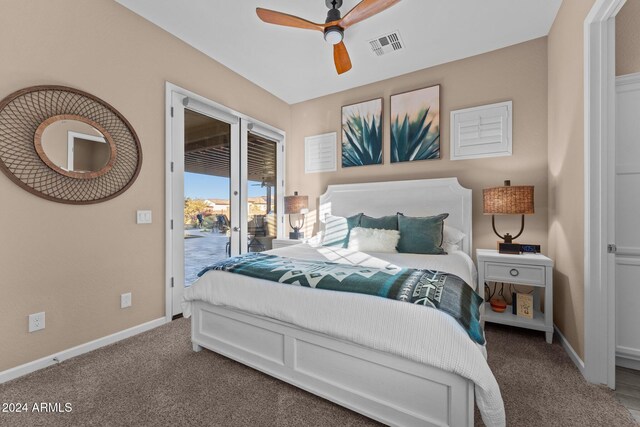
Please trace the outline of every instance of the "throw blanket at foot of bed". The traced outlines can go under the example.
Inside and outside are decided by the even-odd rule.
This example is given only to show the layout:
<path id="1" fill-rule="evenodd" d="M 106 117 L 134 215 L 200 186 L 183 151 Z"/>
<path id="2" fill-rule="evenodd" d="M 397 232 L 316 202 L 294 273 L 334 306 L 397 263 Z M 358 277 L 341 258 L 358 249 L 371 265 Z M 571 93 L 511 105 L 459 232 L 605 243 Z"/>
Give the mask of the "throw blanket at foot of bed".
<path id="1" fill-rule="evenodd" d="M 403 268 L 392 266 L 381 269 L 318 261 L 302 260 L 258 253 L 253 253 L 219 262 L 202 270 L 198 275 L 199 277 L 209 270 L 225 271 L 280 283 L 337 291 L 367 294 L 435 308 L 448 314 L 457 320 L 475 342 L 484 345 L 485 342 L 479 319 L 479 309 L 483 299 L 467 284 L 459 277 L 451 274 L 430 270 Z"/>

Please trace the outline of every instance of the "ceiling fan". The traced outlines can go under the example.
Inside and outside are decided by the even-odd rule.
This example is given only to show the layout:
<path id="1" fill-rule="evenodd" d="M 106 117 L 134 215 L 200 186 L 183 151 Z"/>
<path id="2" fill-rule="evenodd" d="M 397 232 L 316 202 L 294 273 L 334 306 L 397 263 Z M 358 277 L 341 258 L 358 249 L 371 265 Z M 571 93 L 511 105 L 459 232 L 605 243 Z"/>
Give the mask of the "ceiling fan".
<path id="1" fill-rule="evenodd" d="M 342 6 L 343 0 L 325 0 L 326 4 L 329 9 L 325 23 L 321 24 L 312 22 L 299 17 L 267 9 L 257 8 L 256 13 L 261 20 L 267 23 L 303 29 L 322 31 L 326 42 L 333 44 L 335 66 L 339 75 L 352 69 L 351 61 L 343 41 L 344 37 L 344 30 L 374 15 L 383 11 L 399 2 L 401 0 L 364 0 L 359 3 L 342 18 L 339 8 Z"/>

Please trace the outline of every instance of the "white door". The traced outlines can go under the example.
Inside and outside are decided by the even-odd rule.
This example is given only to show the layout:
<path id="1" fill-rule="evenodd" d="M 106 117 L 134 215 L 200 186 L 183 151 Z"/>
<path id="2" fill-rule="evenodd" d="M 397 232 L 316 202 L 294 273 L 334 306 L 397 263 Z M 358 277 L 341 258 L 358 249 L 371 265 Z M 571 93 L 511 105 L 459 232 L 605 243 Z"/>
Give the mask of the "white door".
<path id="1" fill-rule="evenodd" d="M 257 252 L 272 249 L 272 241 L 283 233 L 284 213 L 278 208 L 283 206 L 284 196 L 284 181 L 283 177 L 284 163 L 283 159 L 284 147 L 283 137 L 259 125 L 241 119 L 241 158 L 247 160 L 242 162 L 241 174 L 242 190 L 241 206 L 248 208 L 241 210 L 241 224 L 246 224 L 241 231 L 241 241 L 246 243 L 246 252 Z"/>
<path id="2" fill-rule="evenodd" d="M 182 313 L 181 303 L 184 289 L 197 280 L 197 273 L 208 266 L 229 257 L 252 251 L 264 251 L 272 248 L 272 240 L 280 235 L 284 216 L 278 207 L 283 205 L 284 183 L 284 135 L 280 131 L 192 94 L 188 96 L 182 91 L 170 91 L 171 112 L 167 131 L 170 135 L 167 154 L 170 159 L 168 206 L 169 224 L 167 255 L 169 281 L 167 310 L 173 316 Z"/>
<path id="3" fill-rule="evenodd" d="M 184 288 L 191 285 L 196 279 L 199 271 L 208 265 L 225 258 L 242 253 L 240 230 L 242 212 L 240 208 L 241 189 L 240 160 L 240 120 L 236 117 L 217 110 L 214 106 L 192 100 L 181 94 L 172 91 L 171 103 L 173 111 L 171 121 L 172 166 L 171 181 L 172 189 L 171 214 L 172 255 L 172 315 L 182 313 L 181 301 Z"/>
<path id="4" fill-rule="evenodd" d="M 616 354 L 617 364 L 637 369 L 640 368 L 640 293 L 640 74 L 633 76 L 627 76 L 617 79 L 616 120 L 615 213 L 615 242 L 616 246 L 615 265 L 616 322 Z"/>

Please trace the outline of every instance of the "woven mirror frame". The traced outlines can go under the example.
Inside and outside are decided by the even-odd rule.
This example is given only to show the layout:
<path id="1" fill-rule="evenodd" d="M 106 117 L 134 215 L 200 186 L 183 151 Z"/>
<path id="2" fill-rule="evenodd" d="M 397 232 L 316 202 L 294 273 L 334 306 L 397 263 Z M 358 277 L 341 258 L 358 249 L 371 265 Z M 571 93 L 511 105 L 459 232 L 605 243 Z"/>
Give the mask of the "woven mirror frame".
<path id="1" fill-rule="evenodd" d="M 0 168 L 11 180 L 30 193 L 52 201 L 71 204 L 88 204 L 102 202 L 118 196 L 131 186 L 140 172 L 142 157 L 140 142 L 132 126 L 121 114 L 107 103 L 88 93 L 68 87 L 47 85 L 30 87 L 15 92 L 0 101 Z M 75 173 L 62 170 L 51 163 L 43 153 L 40 139 L 47 123 L 67 117 L 90 124 L 104 135 L 111 148 L 111 156 L 107 166 L 95 173 Z"/>

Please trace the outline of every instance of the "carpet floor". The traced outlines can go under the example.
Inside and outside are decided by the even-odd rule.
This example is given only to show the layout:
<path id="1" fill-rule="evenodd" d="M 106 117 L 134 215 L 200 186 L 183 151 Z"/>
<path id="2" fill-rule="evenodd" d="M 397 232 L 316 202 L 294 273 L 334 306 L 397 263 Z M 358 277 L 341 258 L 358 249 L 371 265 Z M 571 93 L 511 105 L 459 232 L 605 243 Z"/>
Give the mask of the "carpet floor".
<path id="1" fill-rule="evenodd" d="M 150 331 L 4 384 L 0 386 L 0 402 L 28 403 L 29 413 L 0 413 L 0 426 L 184 426 L 188 425 L 219 426 L 360 426 L 380 425 L 369 419 L 207 350 L 197 353 L 191 352 L 189 320 L 181 319 Z M 543 334 L 506 327 L 488 325 L 486 333 L 489 347 L 489 362 L 500 385 L 510 426 L 636 426 L 627 409 L 617 402 L 612 391 L 604 387 L 587 384 L 559 344 L 546 345 Z M 38 402 L 71 404 L 71 413 L 32 413 L 33 404 Z M 476 425 L 482 425 L 476 409 Z"/>

